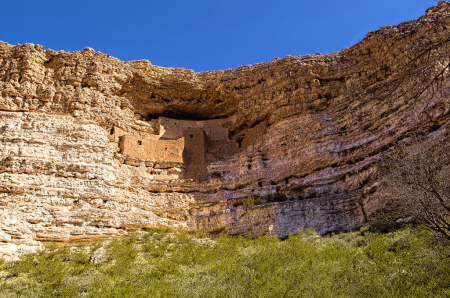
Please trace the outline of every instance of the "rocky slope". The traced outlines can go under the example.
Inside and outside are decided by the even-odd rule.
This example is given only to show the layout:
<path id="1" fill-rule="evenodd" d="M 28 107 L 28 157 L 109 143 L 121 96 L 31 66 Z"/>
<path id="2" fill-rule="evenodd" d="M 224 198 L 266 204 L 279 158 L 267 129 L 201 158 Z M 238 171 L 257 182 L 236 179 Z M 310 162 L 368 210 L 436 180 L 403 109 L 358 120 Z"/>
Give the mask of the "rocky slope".
<path id="1" fill-rule="evenodd" d="M 198 73 L 189 70 L 154 66 L 147 60 L 124 62 L 88 48 L 79 52 L 57 52 L 39 45 L 27 44 L 14 46 L 0 42 L 0 249 L 5 256 L 14 257 L 19 248 L 31 248 L 44 241 L 69 241 L 102 239 L 131 230 L 162 225 L 206 230 L 214 234 L 273 234 L 282 238 L 302 226 L 324 233 L 357 229 L 366 221 L 390 209 L 393 203 L 380 191 L 378 172 L 380 161 L 399 142 L 407 142 L 411 133 L 444 134 L 448 131 L 450 103 L 446 80 L 433 95 L 428 92 L 429 77 L 444 70 L 449 57 L 431 53 L 426 63 L 413 59 L 430 44 L 446 38 L 450 24 L 445 1 L 419 19 L 381 28 L 366 35 L 360 43 L 336 53 L 293 56 L 230 70 Z"/>

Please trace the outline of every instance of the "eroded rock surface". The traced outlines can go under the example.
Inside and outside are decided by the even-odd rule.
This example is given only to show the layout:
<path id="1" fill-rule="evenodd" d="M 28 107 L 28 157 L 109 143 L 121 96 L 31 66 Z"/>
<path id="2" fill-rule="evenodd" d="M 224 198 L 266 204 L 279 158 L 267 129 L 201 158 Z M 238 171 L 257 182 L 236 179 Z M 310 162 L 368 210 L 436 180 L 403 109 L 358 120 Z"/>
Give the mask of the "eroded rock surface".
<path id="1" fill-rule="evenodd" d="M 227 70 L 196 73 L 190 70 L 158 67 L 145 60 L 124 62 L 88 48 L 79 52 L 58 52 L 33 44 L 16 45 L 0 43 L 0 247 L 7 247 L 10 256 L 13 246 L 37 247 L 42 241 L 68 241 L 104 239 L 134 229 L 164 225 L 192 229 L 204 229 L 215 234 L 272 234 L 283 237 L 303 226 L 324 233 L 357 229 L 367 220 L 388 209 L 390 204 L 379 191 L 378 168 L 381 159 L 399 142 L 406 142 L 410 133 L 432 133 L 437 136 L 448 132 L 450 103 L 445 81 L 435 95 L 413 93 L 427 85 L 427 80 L 406 80 L 405 70 L 421 44 L 434 38 L 438 40 L 448 34 L 450 23 L 446 8 L 430 10 L 424 17 L 395 26 L 387 26 L 369 34 L 359 43 L 340 52 L 324 55 L 290 56 L 264 63 Z M 436 60 L 432 60 L 435 70 L 440 71 L 444 67 Z"/>

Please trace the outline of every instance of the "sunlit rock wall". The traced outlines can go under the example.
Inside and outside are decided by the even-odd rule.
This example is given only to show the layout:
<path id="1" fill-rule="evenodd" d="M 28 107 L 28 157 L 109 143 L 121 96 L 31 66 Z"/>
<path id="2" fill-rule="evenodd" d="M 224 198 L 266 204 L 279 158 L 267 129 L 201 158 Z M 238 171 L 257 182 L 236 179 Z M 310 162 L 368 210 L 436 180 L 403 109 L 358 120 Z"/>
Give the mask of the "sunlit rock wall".
<path id="1" fill-rule="evenodd" d="M 15 256 L 17 248 L 38 246 L 42 241 L 71 241 L 104 239 L 134 229 L 163 226 L 203 229 L 214 234 L 270 234 L 283 237 L 303 226 L 324 233 L 357 229 L 369 219 L 389 210 L 391 204 L 380 191 L 378 172 L 380 160 L 399 143 L 406 142 L 410 133 L 443 134 L 448 132 L 450 102 L 445 81 L 438 93 L 430 97 L 425 92 L 412 101 L 408 91 L 421 87 L 420 82 L 402 81 L 404 68 L 414 55 L 414 45 L 419 46 L 424 39 L 440 38 L 448 33 L 450 24 L 446 12 L 441 9 L 417 19 L 369 33 L 360 43 L 336 53 L 295 56 L 228 70 L 196 73 L 190 70 L 158 67 L 145 60 L 124 62 L 88 48 L 79 52 L 57 52 L 38 45 L 27 44 L 14 46 L 0 42 L 0 248 L 8 256 Z M 161 160 L 145 152 L 161 152 L 166 148 L 163 142 L 174 142 L 174 160 Z M 132 147 L 134 142 L 140 146 L 161 146 L 146 150 Z M 188 141 L 195 133 L 202 141 Z M 131 139 L 126 148 L 120 145 Z M 441 64 L 432 60 L 438 70 Z"/>

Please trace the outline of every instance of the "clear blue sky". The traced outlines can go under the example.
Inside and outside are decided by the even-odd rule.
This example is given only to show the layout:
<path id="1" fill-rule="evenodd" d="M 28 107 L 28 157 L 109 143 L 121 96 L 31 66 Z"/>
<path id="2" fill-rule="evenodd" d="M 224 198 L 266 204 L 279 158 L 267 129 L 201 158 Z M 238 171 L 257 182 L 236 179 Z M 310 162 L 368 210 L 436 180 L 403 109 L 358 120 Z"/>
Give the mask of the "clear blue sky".
<path id="1" fill-rule="evenodd" d="M 358 42 L 367 32 L 375 30 L 382 26 L 395 24 L 421 16 L 429 6 L 436 5 L 434 0 L 348 0 L 336 1 L 326 0 L 316 1 L 294 0 L 156 0 L 86 1 L 15 0 L 2 2 L 0 40 L 13 44 L 31 43 L 40 44 L 52 49 L 74 51 L 89 47 L 125 61 L 143 59 L 148 59 L 154 64 L 166 67 L 182 67 L 200 71 L 224 69 L 271 60 L 276 57 L 333 52 Z"/>

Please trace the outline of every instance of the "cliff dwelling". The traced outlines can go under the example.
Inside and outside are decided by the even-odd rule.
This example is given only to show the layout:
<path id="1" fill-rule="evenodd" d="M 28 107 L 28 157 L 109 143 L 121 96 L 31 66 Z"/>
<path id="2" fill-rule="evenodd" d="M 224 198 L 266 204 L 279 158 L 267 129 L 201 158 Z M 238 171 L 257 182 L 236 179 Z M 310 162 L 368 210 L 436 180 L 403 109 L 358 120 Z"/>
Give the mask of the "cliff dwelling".
<path id="1" fill-rule="evenodd" d="M 208 180 L 206 168 L 207 164 L 224 158 L 235 153 L 260 139 L 265 131 L 260 128 L 254 128 L 250 130 L 245 139 L 230 140 L 228 127 L 234 122 L 235 118 L 231 117 L 223 119 L 201 120 L 203 121 L 173 119 L 164 117 L 161 117 L 156 120 L 158 133 L 141 136 L 132 135 L 128 134 L 118 127 L 113 127 L 112 134 L 118 138 L 120 153 L 124 157 L 134 159 L 133 163 L 126 159 L 123 161 L 132 165 L 140 163 L 155 164 L 167 164 L 185 169 L 181 178 L 202 181 Z"/>

